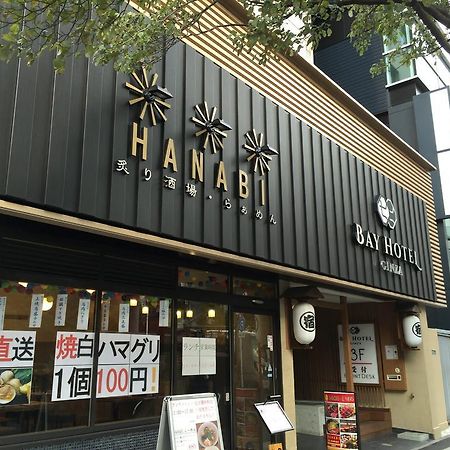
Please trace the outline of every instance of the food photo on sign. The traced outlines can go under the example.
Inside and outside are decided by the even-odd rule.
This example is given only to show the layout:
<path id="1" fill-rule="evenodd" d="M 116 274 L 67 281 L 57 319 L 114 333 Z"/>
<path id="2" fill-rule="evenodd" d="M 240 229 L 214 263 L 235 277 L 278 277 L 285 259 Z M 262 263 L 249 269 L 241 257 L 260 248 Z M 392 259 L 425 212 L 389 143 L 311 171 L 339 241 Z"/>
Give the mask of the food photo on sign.
<path id="1" fill-rule="evenodd" d="M 29 404 L 30 402 L 31 389 L 32 373 L 33 372 L 32 368 L 5 368 L 0 374 L 0 405 Z"/>
<path id="2" fill-rule="evenodd" d="M 199 450 L 223 450 L 220 446 L 219 439 L 219 432 L 216 420 L 211 422 L 196 423 L 197 434 L 199 446 Z"/>
<path id="3" fill-rule="evenodd" d="M 324 393 L 325 407 L 325 422 L 326 442 L 327 450 L 348 449 L 359 449 L 359 442 L 357 414 L 355 394 L 352 392 L 331 392 L 327 391 Z"/>

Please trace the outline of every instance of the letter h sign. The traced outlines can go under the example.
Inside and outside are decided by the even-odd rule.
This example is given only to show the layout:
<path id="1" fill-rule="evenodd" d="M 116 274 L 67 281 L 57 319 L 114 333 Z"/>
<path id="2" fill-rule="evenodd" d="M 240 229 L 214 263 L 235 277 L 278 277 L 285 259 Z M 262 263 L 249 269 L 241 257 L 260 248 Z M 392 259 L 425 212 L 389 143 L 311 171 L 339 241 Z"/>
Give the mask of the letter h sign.
<path id="1" fill-rule="evenodd" d="M 135 157 L 137 156 L 137 149 L 138 145 L 142 145 L 142 160 L 147 160 L 148 133 L 148 129 L 145 127 L 141 128 L 143 133 L 142 136 L 138 136 L 138 124 L 135 122 L 133 122 L 132 127 L 132 134 L 131 151 L 131 155 Z"/>

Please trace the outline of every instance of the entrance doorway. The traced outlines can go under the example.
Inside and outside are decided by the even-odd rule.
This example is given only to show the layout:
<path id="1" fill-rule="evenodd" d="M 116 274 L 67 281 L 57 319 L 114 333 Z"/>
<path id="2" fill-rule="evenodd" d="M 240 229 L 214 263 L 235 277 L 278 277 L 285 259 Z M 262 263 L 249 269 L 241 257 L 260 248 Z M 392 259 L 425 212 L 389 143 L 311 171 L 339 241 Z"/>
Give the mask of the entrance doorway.
<path id="1" fill-rule="evenodd" d="M 175 348 L 173 364 L 174 370 L 173 394 L 182 394 L 206 392 L 214 392 L 217 396 L 225 449 L 248 450 L 259 450 L 266 447 L 270 442 L 270 436 L 254 408 L 254 403 L 263 401 L 275 393 L 277 368 L 275 353 L 277 342 L 274 336 L 274 316 L 270 314 L 241 311 L 224 304 L 212 304 L 194 301 L 178 300 L 175 309 Z M 212 339 L 215 344 L 215 369 L 210 367 L 203 371 L 202 366 L 196 374 L 187 366 L 186 347 L 196 339 Z"/>

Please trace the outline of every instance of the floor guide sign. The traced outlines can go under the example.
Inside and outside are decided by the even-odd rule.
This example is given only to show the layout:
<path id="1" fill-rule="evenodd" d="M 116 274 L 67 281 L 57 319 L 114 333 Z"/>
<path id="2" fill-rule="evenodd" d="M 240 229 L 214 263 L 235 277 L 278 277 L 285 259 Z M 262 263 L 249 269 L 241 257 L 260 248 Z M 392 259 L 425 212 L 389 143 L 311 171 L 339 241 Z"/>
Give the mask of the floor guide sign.
<path id="1" fill-rule="evenodd" d="M 96 394 L 97 398 L 159 393 L 159 371 L 160 337 L 155 335 L 148 335 L 112 333 L 101 333 L 99 341 L 97 380 L 97 390 Z M 94 332 L 58 332 L 56 339 L 52 394 L 52 401 L 71 400 L 89 398 L 92 386 L 94 339 Z"/>

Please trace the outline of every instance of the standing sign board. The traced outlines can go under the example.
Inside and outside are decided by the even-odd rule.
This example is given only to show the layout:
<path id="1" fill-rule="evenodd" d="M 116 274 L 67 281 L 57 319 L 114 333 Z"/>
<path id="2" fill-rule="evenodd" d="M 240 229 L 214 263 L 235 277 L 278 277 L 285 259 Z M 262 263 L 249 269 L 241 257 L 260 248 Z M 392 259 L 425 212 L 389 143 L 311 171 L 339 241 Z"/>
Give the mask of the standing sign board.
<path id="1" fill-rule="evenodd" d="M 261 403 L 255 403 L 254 405 L 258 412 L 261 418 L 271 434 L 286 432 L 295 429 L 281 406 L 278 401 L 268 401 Z"/>
<path id="2" fill-rule="evenodd" d="M 355 393 L 351 392 L 336 392 L 324 391 L 326 431 L 326 442 L 327 450 L 334 450 L 343 448 L 350 449 L 360 449 L 359 423 L 358 425 L 356 402 Z"/>
<path id="3" fill-rule="evenodd" d="M 353 377 L 354 382 L 360 384 L 379 384 L 379 379 L 376 342 L 374 324 L 350 324 L 349 331 L 351 342 L 351 354 Z M 338 325 L 339 349 L 341 382 L 345 384 L 346 380 L 343 345 L 342 326 Z"/>
<path id="4" fill-rule="evenodd" d="M 165 397 L 163 402 L 160 425 L 156 450 L 224 450 L 223 440 L 216 396 L 212 393 L 206 393 L 202 394 L 193 394 Z"/>

